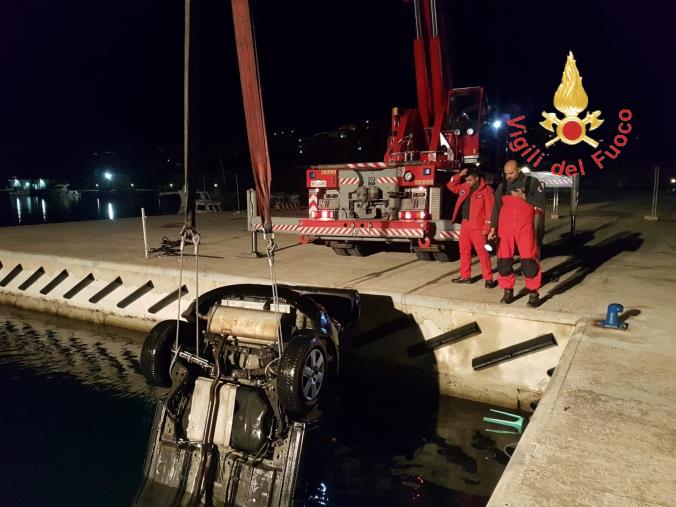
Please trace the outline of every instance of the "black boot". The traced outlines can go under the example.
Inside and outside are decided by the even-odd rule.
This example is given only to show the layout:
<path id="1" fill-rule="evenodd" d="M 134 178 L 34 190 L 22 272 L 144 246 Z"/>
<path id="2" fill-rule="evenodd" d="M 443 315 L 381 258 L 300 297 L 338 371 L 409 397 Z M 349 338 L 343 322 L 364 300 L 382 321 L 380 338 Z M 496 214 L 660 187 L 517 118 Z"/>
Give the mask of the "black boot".
<path id="1" fill-rule="evenodd" d="M 501 304 L 509 304 L 514 301 L 513 300 L 514 296 L 513 295 L 513 289 L 505 289 L 504 292 L 502 299 L 500 301 Z"/>
<path id="2" fill-rule="evenodd" d="M 497 281 L 493 280 L 486 280 L 485 283 L 485 288 L 490 289 L 495 288 L 497 285 Z"/>
<path id="3" fill-rule="evenodd" d="M 452 279 L 452 283 L 463 284 L 467 284 L 472 283 L 471 278 L 465 278 L 460 277 Z"/>
<path id="4" fill-rule="evenodd" d="M 539 306 L 540 301 L 538 292 L 531 292 L 528 299 L 527 306 L 533 308 Z"/>

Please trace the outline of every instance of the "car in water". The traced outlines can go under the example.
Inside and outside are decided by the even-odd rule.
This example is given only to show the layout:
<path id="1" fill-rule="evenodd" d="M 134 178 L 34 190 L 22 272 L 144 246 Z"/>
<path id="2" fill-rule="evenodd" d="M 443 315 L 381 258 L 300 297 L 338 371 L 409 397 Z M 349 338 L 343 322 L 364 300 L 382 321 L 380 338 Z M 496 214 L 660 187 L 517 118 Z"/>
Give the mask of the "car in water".
<path id="1" fill-rule="evenodd" d="M 336 383 L 340 362 L 340 338 L 359 320 L 360 302 L 357 291 L 283 286 L 276 287 L 276 297 L 269 285 L 243 284 L 222 287 L 203 294 L 182 314 L 183 319 L 158 322 L 145 338 L 141 353 L 141 369 L 149 384 L 168 388 L 166 395 L 158 404 L 148 447 L 143 482 L 135 501 L 136 506 L 192 505 L 273 506 L 302 505 L 307 494 L 313 466 L 312 457 L 317 439 L 322 439 L 322 421 L 330 417 L 336 400 Z"/>

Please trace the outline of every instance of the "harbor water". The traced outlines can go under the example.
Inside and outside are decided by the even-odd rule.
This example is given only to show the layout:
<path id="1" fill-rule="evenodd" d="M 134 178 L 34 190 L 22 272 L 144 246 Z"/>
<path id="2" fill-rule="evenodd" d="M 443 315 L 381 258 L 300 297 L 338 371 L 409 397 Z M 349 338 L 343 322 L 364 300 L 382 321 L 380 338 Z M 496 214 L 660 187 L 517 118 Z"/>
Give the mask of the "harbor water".
<path id="1" fill-rule="evenodd" d="M 140 208 L 145 208 L 146 214 L 151 215 L 176 213 L 180 205 L 180 198 L 176 195 L 160 197 L 157 191 L 139 191 L 130 192 L 105 193 L 82 191 L 80 197 L 65 193 L 61 194 L 53 193 L 41 197 L 12 195 L 6 191 L 0 192 L 0 226 L 27 225 L 85 220 L 113 220 L 117 218 L 140 217 Z"/>
<path id="2" fill-rule="evenodd" d="M 0 506 L 115 506 L 130 505 L 139 486 L 156 400 L 164 391 L 147 385 L 139 369 L 138 356 L 144 335 L 130 331 L 110 328 L 0 306 L 0 385 L 3 391 L 3 415 L 0 426 L 5 442 L 0 448 Z M 380 385 L 364 382 L 359 372 L 347 366 L 332 439 L 321 461 L 322 478 L 308 493 L 307 505 L 374 506 L 476 506 L 485 505 L 506 464 L 516 436 L 487 433 L 481 418 L 489 413 L 486 405 L 432 395 L 384 379 Z"/>

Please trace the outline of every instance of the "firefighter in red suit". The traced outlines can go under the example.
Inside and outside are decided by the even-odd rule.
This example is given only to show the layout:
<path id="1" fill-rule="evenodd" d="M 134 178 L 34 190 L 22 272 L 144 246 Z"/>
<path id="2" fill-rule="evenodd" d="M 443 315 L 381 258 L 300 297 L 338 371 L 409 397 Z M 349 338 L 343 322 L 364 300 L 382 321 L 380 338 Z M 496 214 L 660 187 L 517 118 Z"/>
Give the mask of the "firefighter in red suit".
<path id="1" fill-rule="evenodd" d="M 541 285 L 541 272 L 538 260 L 539 255 L 534 224 L 535 214 L 544 210 L 546 202 L 544 190 L 539 180 L 521 173 L 516 160 L 508 160 L 504 166 L 505 181 L 499 185 L 495 193 L 495 202 L 491 219 L 491 230 L 488 236 L 489 241 L 497 235 L 499 242 L 497 254 L 498 280 L 499 286 L 505 290 L 501 303 L 508 304 L 514 300 L 513 291 L 515 280 L 513 266 L 515 250 L 519 252 L 522 272 L 525 278 L 526 289 L 530 292 L 528 306 L 535 307 L 539 304 L 538 290 Z"/>
<path id="2" fill-rule="evenodd" d="M 471 283 L 471 259 L 473 246 L 479 258 L 486 288 L 493 288 L 497 285 L 493 278 L 490 256 L 484 247 L 486 241 L 486 237 L 490 230 L 490 221 L 494 200 L 493 189 L 485 183 L 483 179 L 475 169 L 464 169 L 459 173 L 453 176 L 447 185 L 449 190 L 458 195 L 453 214 L 452 222 L 460 215 L 462 219 L 459 244 L 460 260 L 460 276 L 452 280 L 453 283 Z"/>

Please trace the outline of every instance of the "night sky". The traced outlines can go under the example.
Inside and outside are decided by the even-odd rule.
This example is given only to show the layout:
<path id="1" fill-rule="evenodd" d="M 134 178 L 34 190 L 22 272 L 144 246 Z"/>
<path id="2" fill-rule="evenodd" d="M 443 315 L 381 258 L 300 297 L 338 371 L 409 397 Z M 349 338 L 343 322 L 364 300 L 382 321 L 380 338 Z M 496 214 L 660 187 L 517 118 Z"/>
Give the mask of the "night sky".
<path id="1" fill-rule="evenodd" d="M 107 150 L 130 154 L 165 146 L 180 149 L 182 130 L 182 48 L 183 2 L 178 0 L 3 0 L 0 6 L 0 176 L 25 175 L 68 176 L 93 169 L 97 163 L 91 153 Z M 541 110 L 553 111 L 552 98 L 560 79 L 568 49 L 574 52 L 592 110 L 600 109 L 609 121 L 596 132 L 609 136 L 618 110 L 626 106 L 634 111 L 637 139 L 628 148 L 630 158 L 673 164 L 676 76 L 675 1 L 605 1 L 515 2 L 449 1 L 446 16 L 452 77 L 455 86 L 485 85 L 491 103 L 507 114 L 527 113 L 535 124 Z M 392 106 L 415 107 L 415 86 L 411 43 L 414 32 L 412 4 L 401 0 L 277 1 L 252 0 L 268 129 L 294 128 L 305 134 L 367 119 L 386 122 Z M 199 40 L 200 142 L 206 158 L 218 148 L 244 136 L 244 124 L 229 2 L 220 0 L 193 0 L 202 6 L 194 29 Z"/>

